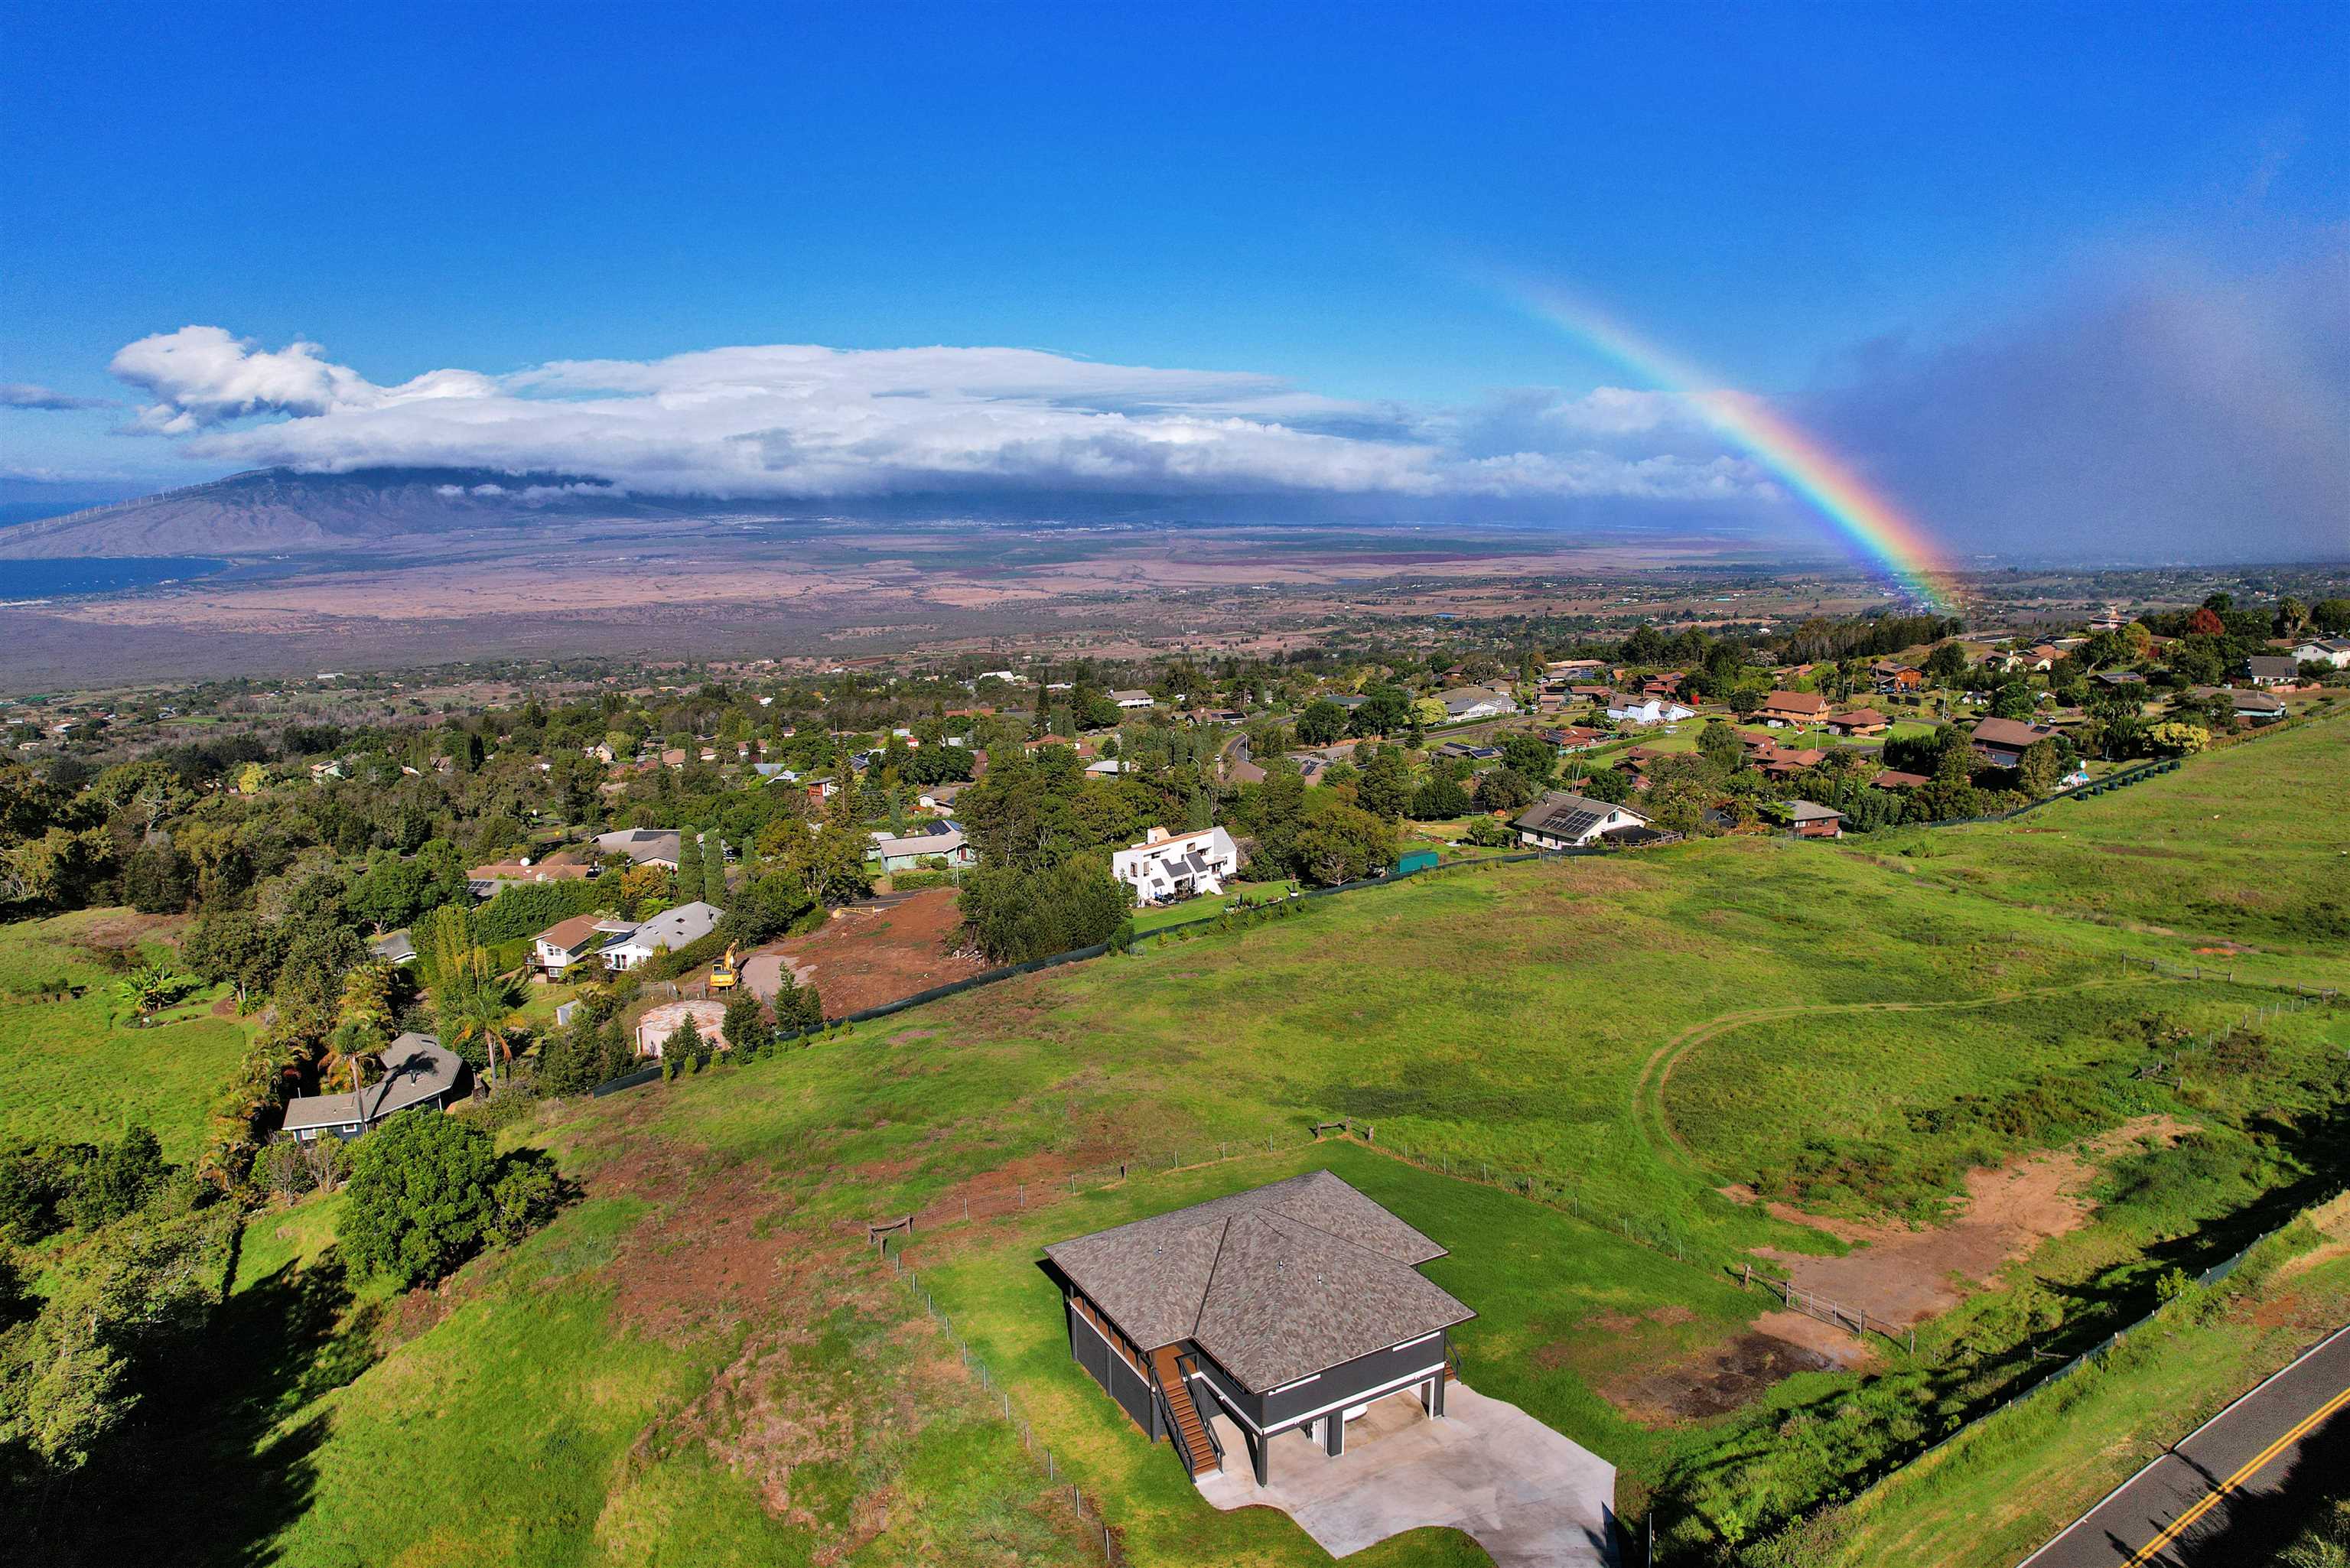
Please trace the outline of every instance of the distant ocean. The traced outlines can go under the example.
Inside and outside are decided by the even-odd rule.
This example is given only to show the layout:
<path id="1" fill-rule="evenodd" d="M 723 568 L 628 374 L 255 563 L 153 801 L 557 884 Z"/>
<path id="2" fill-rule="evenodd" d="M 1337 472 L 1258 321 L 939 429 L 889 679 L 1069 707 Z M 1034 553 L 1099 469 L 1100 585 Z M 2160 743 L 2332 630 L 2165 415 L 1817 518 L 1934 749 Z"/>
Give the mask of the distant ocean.
<path id="1" fill-rule="evenodd" d="M 224 560 L 200 557 L 95 557 L 0 561 L 0 600 L 9 600 L 109 593 L 208 576 L 228 566 Z"/>

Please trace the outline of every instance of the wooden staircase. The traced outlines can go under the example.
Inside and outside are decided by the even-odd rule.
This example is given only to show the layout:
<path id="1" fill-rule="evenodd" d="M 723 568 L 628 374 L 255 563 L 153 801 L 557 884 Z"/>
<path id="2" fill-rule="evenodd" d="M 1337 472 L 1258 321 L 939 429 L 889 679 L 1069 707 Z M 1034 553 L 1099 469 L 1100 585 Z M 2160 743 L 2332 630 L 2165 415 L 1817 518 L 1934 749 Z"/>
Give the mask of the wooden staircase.
<path id="1" fill-rule="evenodd" d="M 1154 1356 L 1154 1372 L 1172 1418 L 1172 1440 L 1191 1477 L 1221 1469 L 1221 1461 L 1180 1371 L 1171 1347 Z"/>

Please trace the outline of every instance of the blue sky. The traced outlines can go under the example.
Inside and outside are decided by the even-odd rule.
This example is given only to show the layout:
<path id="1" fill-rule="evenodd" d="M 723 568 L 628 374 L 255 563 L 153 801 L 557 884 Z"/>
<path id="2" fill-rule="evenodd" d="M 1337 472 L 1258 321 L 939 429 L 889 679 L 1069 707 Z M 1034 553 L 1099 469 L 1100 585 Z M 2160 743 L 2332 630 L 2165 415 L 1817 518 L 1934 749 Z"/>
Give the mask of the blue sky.
<path id="1" fill-rule="evenodd" d="M 0 472 L 50 476 L 200 477 L 276 448 L 224 443 L 223 433 L 318 409 L 262 400 L 204 413 L 197 439 L 115 434 L 162 386 L 126 387 L 108 364 L 135 340 L 203 324 L 273 351 L 301 338 L 377 389 L 450 368 L 496 378 L 561 359 L 645 360 L 735 345 L 1023 348 L 1115 366 L 1248 373 L 1329 400 L 1301 421 L 1327 431 L 1371 430 L 1399 406 L 1414 441 L 1493 422 L 1525 388 L 1576 397 L 1625 378 L 1513 308 L 1481 279 L 1498 272 L 1563 283 L 1736 386 L 1812 410 L 1834 436 L 1879 443 L 1919 425 L 1869 402 L 1872 377 L 1933 405 L 1940 366 L 2074 331 L 2142 299 L 2232 295 L 2280 341 L 2328 306 L 2350 227 L 2350 13 L 2340 5 L 1100 7 L 776 8 L 608 5 L 49 7 L 16 4 L 0 58 L 0 212 L 7 224 L 0 380 L 120 408 L 0 410 Z M 1708 456 L 1662 427 L 1575 437 L 1624 459 Z M 1211 417 L 1283 418 L 1262 398 L 1216 400 Z M 2303 367 L 2330 396 L 2350 381 L 2330 351 Z M 1164 389 L 1123 387 L 1111 407 L 1165 409 Z M 1902 452 L 1854 453 L 1899 489 Z"/>

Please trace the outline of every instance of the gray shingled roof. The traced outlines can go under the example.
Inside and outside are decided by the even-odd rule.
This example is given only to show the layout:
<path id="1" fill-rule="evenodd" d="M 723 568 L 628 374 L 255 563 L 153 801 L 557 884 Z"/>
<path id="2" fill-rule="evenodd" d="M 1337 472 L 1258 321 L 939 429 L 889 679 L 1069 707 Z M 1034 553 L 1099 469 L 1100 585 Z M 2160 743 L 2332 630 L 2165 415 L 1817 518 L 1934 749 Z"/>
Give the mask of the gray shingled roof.
<path id="1" fill-rule="evenodd" d="M 348 1092 L 298 1097 L 288 1102 L 282 1125 L 286 1131 L 372 1122 L 428 1099 L 454 1086 L 464 1068 L 461 1058 L 429 1035 L 405 1031 L 378 1055 L 384 1075 L 355 1095 Z"/>
<path id="2" fill-rule="evenodd" d="M 1645 815 L 1628 807 L 1598 801 L 1568 792 L 1547 792 L 1512 824 L 1522 830 L 1565 839 L 1577 839 L 1607 818 L 1611 812 L 1621 811 L 1637 821 L 1646 823 Z"/>
<path id="3" fill-rule="evenodd" d="M 1416 1271 L 1415 1265 L 1443 1255 L 1445 1251 L 1326 1169 L 1049 1246 L 1045 1253 L 1079 1289 L 1146 1350 L 1191 1339 L 1245 1386 L 1262 1391 L 1469 1319 L 1474 1313 Z"/>

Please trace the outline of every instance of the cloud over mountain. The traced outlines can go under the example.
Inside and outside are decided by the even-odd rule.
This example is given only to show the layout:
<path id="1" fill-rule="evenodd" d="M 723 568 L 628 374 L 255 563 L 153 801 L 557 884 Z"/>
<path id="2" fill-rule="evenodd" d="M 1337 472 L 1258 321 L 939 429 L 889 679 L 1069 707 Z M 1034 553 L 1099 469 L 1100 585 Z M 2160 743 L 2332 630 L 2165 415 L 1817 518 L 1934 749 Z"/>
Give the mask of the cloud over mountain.
<path id="1" fill-rule="evenodd" d="M 1722 452 L 1623 452 L 1613 439 L 1667 418 L 1638 393 L 1593 394 L 1551 422 L 1537 443 L 1509 451 L 1460 443 L 1458 421 L 1391 405 L 1328 400 L 1263 375 L 1110 365 L 1025 349 L 959 347 L 856 351 L 793 345 L 724 348 L 647 361 L 570 359 L 502 376 L 443 369 L 393 386 L 377 385 L 307 341 L 265 350 L 217 327 L 193 326 L 132 342 L 113 358 L 114 373 L 152 397 L 136 428 L 179 439 L 195 458 L 319 471 L 437 466 L 585 474 L 642 493 L 728 497 L 847 496 L 949 489 L 1090 489 L 1180 493 L 1287 492 L 1408 497 L 1628 497 L 1701 503 L 1773 493 L 1750 463 Z"/>

